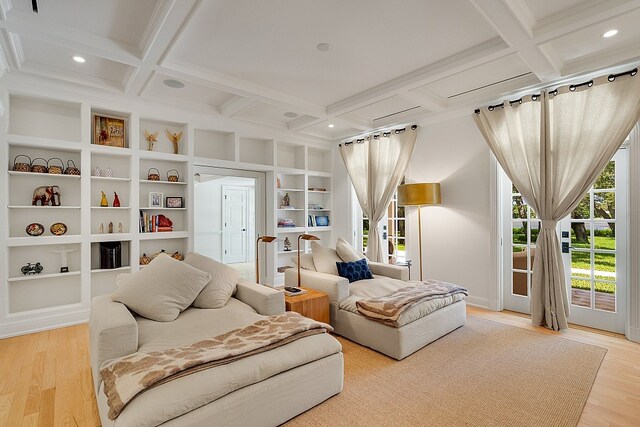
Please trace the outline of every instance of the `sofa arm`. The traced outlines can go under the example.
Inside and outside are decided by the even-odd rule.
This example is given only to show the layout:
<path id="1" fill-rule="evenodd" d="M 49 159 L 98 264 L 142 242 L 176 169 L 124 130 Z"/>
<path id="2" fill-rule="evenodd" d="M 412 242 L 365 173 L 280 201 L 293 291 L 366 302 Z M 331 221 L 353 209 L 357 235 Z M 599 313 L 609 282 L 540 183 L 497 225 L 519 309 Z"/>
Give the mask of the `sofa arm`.
<path id="1" fill-rule="evenodd" d="M 330 304 L 337 304 L 343 299 L 349 296 L 349 280 L 340 276 L 301 269 L 301 277 L 302 287 L 310 288 L 328 294 Z M 297 269 L 293 268 L 285 270 L 285 284 L 288 286 L 297 286 Z"/>
<path id="2" fill-rule="evenodd" d="M 100 382 L 99 370 L 104 361 L 135 353 L 138 349 L 138 326 L 134 317 L 124 304 L 112 300 L 110 295 L 102 295 L 92 299 L 89 324 L 90 346 L 90 356 L 94 385 L 97 393 Z"/>
<path id="3" fill-rule="evenodd" d="M 284 293 L 280 291 L 267 286 L 261 285 L 247 281 L 241 280 L 237 286 L 236 298 L 249 305 L 256 310 L 259 314 L 266 315 L 274 315 L 283 313 L 285 310 Z"/>
<path id="4" fill-rule="evenodd" d="M 404 281 L 409 281 L 409 271 L 407 267 L 381 263 L 377 262 L 373 262 L 369 261 L 369 266 L 373 274 L 376 275 L 386 276 L 387 277 Z"/>

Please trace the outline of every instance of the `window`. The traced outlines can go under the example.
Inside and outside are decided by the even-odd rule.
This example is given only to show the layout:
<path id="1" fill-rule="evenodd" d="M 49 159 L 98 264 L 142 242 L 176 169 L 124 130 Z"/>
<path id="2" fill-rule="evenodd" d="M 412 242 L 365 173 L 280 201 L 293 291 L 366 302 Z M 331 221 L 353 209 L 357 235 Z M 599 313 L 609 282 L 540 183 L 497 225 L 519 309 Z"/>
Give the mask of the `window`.
<path id="1" fill-rule="evenodd" d="M 405 212 L 404 206 L 398 206 L 397 201 L 397 193 L 394 193 L 392 200 L 389 205 L 387 212 L 387 227 L 389 247 L 388 252 L 390 256 L 390 261 L 394 262 L 401 261 L 405 261 L 406 257 Z M 363 252 L 366 251 L 368 241 L 369 229 L 369 220 L 363 212 L 361 225 L 362 245 Z M 404 177 L 401 184 L 404 184 Z"/>

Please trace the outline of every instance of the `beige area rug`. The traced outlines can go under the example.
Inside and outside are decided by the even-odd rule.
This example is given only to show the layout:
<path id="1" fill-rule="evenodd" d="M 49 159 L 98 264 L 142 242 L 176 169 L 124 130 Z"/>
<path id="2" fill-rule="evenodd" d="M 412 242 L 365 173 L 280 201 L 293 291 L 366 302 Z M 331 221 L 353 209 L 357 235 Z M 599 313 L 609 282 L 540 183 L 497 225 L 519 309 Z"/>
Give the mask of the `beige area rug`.
<path id="1" fill-rule="evenodd" d="M 342 338 L 345 366 L 345 384 L 343 392 L 290 421 L 287 426 L 567 426 L 576 426 L 606 351 L 602 348 L 469 316 L 466 325 L 431 344 L 399 362 Z"/>

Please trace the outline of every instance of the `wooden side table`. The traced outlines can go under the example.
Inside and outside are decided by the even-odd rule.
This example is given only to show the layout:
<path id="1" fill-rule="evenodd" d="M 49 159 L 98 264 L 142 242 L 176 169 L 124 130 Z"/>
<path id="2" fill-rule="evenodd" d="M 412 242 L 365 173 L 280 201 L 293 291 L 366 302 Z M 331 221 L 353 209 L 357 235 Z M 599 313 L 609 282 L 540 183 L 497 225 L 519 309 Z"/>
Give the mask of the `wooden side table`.
<path id="1" fill-rule="evenodd" d="M 285 306 L 287 311 L 294 311 L 304 316 L 321 322 L 330 323 L 329 304 L 328 295 L 322 292 L 307 288 L 301 288 L 307 291 L 305 294 L 297 296 L 285 296 Z"/>

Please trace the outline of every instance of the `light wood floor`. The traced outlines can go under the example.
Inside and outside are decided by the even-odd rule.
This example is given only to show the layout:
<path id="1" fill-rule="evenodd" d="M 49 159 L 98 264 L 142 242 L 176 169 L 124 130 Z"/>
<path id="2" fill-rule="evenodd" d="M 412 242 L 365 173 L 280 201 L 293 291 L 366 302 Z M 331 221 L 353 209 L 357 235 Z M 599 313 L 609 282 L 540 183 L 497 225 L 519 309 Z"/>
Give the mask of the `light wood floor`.
<path id="1" fill-rule="evenodd" d="M 100 422 L 95 403 L 89 361 L 87 324 L 0 340 L 0 426 L 99 426 Z M 531 325 L 529 319 L 516 313 L 504 312 L 498 313 L 470 307 L 468 313 L 475 316 L 547 334 L 555 334 L 565 338 L 606 348 L 608 351 L 597 377 L 580 421 L 580 426 L 640 426 L 640 345 L 629 341 L 619 335 L 578 327 L 559 333 Z"/>

